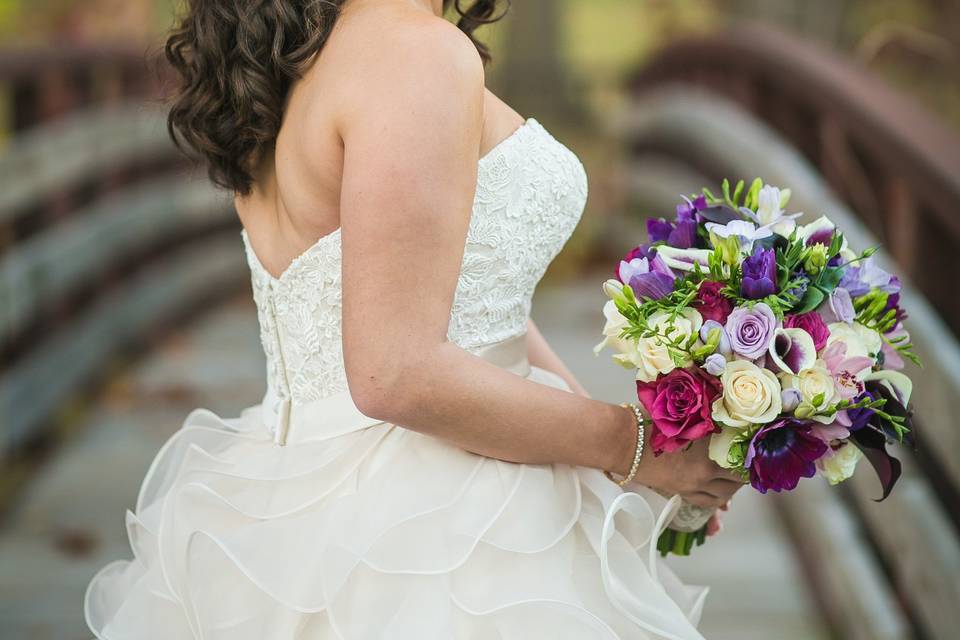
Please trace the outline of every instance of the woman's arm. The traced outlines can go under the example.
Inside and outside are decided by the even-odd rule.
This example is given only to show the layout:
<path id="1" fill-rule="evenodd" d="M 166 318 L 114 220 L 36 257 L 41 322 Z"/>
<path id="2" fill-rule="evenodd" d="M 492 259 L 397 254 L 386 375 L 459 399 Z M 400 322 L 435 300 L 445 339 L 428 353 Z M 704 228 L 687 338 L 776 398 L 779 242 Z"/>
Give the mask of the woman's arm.
<path id="1" fill-rule="evenodd" d="M 469 451 L 509 461 L 529 463 L 566 463 L 627 473 L 633 457 L 636 429 L 630 410 L 534 382 L 477 357 L 445 339 L 474 199 L 483 120 L 484 79 L 482 63 L 473 44 L 453 25 L 437 18 L 418 17 L 390 23 L 344 79 L 348 83 L 338 125 L 345 146 L 341 196 L 342 308 L 344 359 L 350 392 L 358 407 L 367 415 L 452 442 Z M 664 468 L 654 456 L 643 456 L 639 480 L 657 487 Z M 702 455 L 688 478 L 714 477 L 726 473 Z"/>
<path id="2" fill-rule="evenodd" d="M 532 319 L 528 319 L 527 334 L 528 358 L 530 364 L 552 372 L 563 378 L 574 392 L 589 398 L 589 394 L 555 352 L 546 340 Z"/>

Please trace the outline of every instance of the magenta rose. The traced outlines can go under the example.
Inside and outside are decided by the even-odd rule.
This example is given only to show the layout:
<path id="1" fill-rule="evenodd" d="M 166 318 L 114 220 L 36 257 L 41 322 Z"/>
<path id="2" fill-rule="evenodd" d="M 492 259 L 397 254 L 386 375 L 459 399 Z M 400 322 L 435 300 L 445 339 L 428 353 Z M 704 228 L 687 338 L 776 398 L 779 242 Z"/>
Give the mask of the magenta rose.
<path id="1" fill-rule="evenodd" d="M 680 449 L 690 443 L 718 430 L 711 417 L 712 403 L 722 391 L 718 379 L 705 375 L 697 368 L 685 369 L 676 369 L 652 382 L 637 382 L 638 398 L 652 418 L 652 429 L 649 440 L 655 455 Z"/>
<path id="2" fill-rule="evenodd" d="M 812 311 L 806 313 L 794 315 L 787 315 L 784 319 L 784 328 L 800 328 L 812 336 L 816 351 L 819 352 L 826 346 L 830 334 L 829 330 L 818 312 Z"/>
<path id="3" fill-rule="evenodd" d="M 694 303 L 694 307 L 699 311 L 704 320 L 714 320 L 724 325 L 733 308 L 732 302 L 721 294 L 720 290 L 725 286 L 724 283 L 713 281 L 703 281 L 700 285 L 697 294 L 697 298 Z"/>

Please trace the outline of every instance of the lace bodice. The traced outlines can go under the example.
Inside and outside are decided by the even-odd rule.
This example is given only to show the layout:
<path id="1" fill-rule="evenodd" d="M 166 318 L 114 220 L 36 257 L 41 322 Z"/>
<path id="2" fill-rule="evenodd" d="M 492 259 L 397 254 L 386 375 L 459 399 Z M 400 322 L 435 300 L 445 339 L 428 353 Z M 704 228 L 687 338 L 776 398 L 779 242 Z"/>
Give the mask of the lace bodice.
<path id="1" fill-rule="evenodd" d="M 534 289 L 551 261 L 564 245 L 581 217 L 587 195 L 587 175 L 579 158 L 532 117 L 479 159 L 477 185 L 459 278 L 454 297 L 447 338 L 468 350 L 525 333 Z M 253 293 L 258 310 L 262 344 L 266 355 L 268 384 L 276 397 L 298 404 L 317 400 L 347 389 L 341 342 L 341 252 L 339 229 L 321 238 L 300 256 L 276 279 L 266 271 L 254 253 L 245 230 L 241 232 L 252 277 Z"/>

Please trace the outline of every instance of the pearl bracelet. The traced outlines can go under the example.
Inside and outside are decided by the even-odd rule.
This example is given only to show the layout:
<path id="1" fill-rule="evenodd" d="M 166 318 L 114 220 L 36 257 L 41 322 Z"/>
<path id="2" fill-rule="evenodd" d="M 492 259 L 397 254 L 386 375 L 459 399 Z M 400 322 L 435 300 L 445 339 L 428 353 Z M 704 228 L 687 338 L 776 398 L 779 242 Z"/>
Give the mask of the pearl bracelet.
<path id="1" fill-rule="evenodd" d="M 613 476 L 610 471 L 604 470 L 605 475 L 620 486 L 624 486 L 632 480 L 636 474 L 638 469 L 644 445 L 644 418 L 639 406 L 635 403 L 621 403 L 621 406 L 630 408 L 636 417 L 637 425 L 637 441 L 633 461 L 631 467 L 627 476 L 620 480 L 616 480 Z"/>

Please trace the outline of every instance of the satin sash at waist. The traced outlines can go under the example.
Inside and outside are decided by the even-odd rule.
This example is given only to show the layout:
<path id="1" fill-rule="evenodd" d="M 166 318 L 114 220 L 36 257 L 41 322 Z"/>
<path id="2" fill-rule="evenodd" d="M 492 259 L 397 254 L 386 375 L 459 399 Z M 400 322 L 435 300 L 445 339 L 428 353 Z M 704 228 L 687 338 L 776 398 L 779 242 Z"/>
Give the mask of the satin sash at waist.
<path id="1" fill-rule="evenodd" d="M 384 421 L 364 415 L 356 406 L 348 390 L 314 401 L 302 403 L 291 402 L 290 398 L 281 396 L 269 384 L 261 405 L 262 416 L 273 435 L 274 443 L 281 446 L 291 442 L 318 441 L 336 437 L 372 426 Z M 469 349 L 472 353 L 498 366 L 524 377 L 528 376 L 531 370 L 527 355 L 526 333 L 497 342 Z"/>

